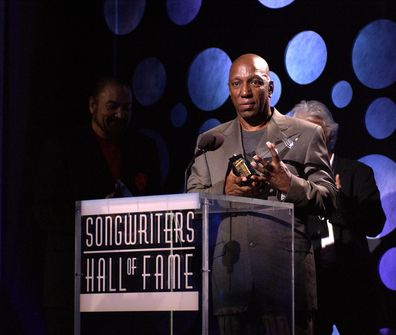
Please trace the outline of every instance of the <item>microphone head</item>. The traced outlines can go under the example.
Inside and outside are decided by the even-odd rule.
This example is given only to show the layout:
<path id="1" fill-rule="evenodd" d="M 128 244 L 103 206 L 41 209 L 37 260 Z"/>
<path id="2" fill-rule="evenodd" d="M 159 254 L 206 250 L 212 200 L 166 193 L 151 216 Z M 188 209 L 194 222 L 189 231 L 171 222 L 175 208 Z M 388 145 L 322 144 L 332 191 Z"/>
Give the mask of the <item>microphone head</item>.
<path id="1" fill-rule="evenodd" d="M 214 133 L 207 133 L 203 135 L 198 144 L 198 149 L 203 152 L 212 151 L 216 150 L 217 149 L 223 144 L 224 140 L 224 135 L 220 133 L 216 132 L 212 132 Z"/>
<path id="2" fill-rule="evenodd" d="M 207 133 L 203 135 L 200 139 L 198 144 L 197 149 L 193 157 L 185 171 L 184 190 L 184 192 L 187 192 L 187 182 L 188 178 L 192 165 L 197 157 L 207 152 L 208 151 L 213 151 L 220 147 L 223 144 L 224 140 L 224 135 L 218 132 L 210 132 L 212 133 Z"/>

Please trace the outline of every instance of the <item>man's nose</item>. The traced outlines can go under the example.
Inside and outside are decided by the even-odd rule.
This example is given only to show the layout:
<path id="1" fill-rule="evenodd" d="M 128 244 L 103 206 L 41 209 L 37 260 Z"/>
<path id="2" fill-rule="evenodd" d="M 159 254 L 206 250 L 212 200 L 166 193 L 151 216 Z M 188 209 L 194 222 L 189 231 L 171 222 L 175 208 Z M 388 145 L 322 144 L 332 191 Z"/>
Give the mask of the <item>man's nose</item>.
<path id="1" fill-rule="evenodd" d="M 127 114 L 128 114 L 126 110 L 121 107 L 116 110 L 115 116 L 120 119 L 124 119 L 127 118 Z"/>
<path id="2" fill-rule="evenodd" d="M 244 83 L 243 85 L 242 83 L 241 92 L 241 96 L 244 97 L 251 96 L 252 94 L 251 88 L 249 84 L 250 83 Z"/>

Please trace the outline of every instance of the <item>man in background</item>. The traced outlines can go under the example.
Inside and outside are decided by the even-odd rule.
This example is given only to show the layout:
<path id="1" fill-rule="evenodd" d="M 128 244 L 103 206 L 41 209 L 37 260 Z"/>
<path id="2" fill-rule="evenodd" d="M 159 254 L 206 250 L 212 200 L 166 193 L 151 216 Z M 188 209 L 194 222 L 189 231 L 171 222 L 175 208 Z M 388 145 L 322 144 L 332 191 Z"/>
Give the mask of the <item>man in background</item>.
<path id="1" fill-rule="evenodd" d="M 334 153 L 338 130 L 338 124 L 334 122 L 332 115 L 326 106 L 318 101 L 313 100 L 299 102 L 292 110 L 291 114 L 294 118 L 303 119 L 321 126 L 325 134 L 331 165 L 335 175 L 336 186 L 338 190 L 337 203 L 337 210 L 334 214 L 321 217 L 312 217 L 310 223 L 311 235 L 314 241 L 317 276 L 318 298 L 318 314 L 315 323 L 315 334 L 324 335 L 331 335 L 334 323 L 341 335 L 364 335 L 378 334 L 375 316 L 380 312 L 375 290 L 375 272 L 370 255 L 366 236 L 376 236 L 382 231 L 386 218 L 381 205 L 380 194 L 375 181 L 372 169 L 363 163 L 343 158 Z"/>
<path id="2" fill-rule="evenodd" d="M 132 104 L 132 96 L 129 86 L 117 77 L 105 76 L 96 80 L 91 91 L 88 102 L 90 117 L 89 124 L 61 131 L 51 135 L 44 148 L 41 163 L 38 169 L 36 184 L 35 215 L 46 240 L 44 280 L 43 292 L 44 296 L 43 303 L 46 315 L 46 323 L 49 335 L 73 334 L 74 296 L 74 272 L 75 202 L 81 200 L 100 199 L 104 198 L 158 194 L 160 190 L 159 162 L 154 143 L 130 127 Z M 96 334 L 106 333 L 106 329 L 98 327 Z"/>

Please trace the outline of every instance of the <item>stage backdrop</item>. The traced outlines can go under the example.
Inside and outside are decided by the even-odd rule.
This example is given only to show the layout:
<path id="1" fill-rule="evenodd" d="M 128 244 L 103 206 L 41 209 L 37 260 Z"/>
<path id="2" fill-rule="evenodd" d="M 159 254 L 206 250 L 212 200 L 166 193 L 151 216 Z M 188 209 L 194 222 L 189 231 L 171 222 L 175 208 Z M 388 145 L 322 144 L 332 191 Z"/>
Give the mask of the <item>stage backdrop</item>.
<path id="1" fill-rule="evenodd" d="M 272 103 L 281 113 L 287 114 L 295 104 L 304 99 L 320 100 L 328 106 L 340 128 L 336 150 L 340 155 L 359 160 L 373 168 L 387 219 L 383 232 L 370 242 L 377 260 L 378 274 L 390 312 L 389 327 L 396 329 L 396 116 L 396 2 L 392 0 L 330 1 L 294 0 L 193 0 L 133 1 L 111 0 L 85 2 L 5 0 L 1 2 L 0 28 L 1 108 L 2 145 L 1 160 L 1 258 L 2 302 L 10 324 L 20 326 L 22 334 L 36 334 L 42 326 L 40 310 L 36 308 L 41 283 L 40 272 L 44 250 L 29 208 L 38 156 L 49 131 L 65 129 L 88 120 L 87 99 L 87 86 L 92 76 L 99 72 L 114 72 L 128 78 L 133 92 L 133 120 L 140 132 L 155 140 L 161 161 L 162 182 L 166 193 L 183 192 L 184 172 L 193 154 L 196 138 L 199 133 L 236 116 L 228 95 L 227 83 L 228 71 L 232 61 L 243 53 L 257 53 L 268 61 L 275 87 Z"/>

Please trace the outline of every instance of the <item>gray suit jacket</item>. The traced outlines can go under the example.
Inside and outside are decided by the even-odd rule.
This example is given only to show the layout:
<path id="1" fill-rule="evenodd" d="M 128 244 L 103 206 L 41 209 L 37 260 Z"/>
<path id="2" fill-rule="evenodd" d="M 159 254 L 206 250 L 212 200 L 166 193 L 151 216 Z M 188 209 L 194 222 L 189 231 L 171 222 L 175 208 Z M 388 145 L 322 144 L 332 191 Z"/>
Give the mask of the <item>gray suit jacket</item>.
<path id="1" fill-rule="evenodd" d="M 291 232 L 290 227 L 284 228 L 276 228 L 271 219 L 254 215 L 244 215 L 240 217 L 223 218 L 218 227 L 212 267 L 212 282 L 214 314 L 230 314 L 245 311 L 251 302 L 264 311 L 276 311 L 282 313 L 279 301 L 273 301 L 274 297 L 284 303 L 291 301 L 290 291 L 291 272 L 283 267 L 291 258 L 290 248 Z M 314 262 L 311 243 L 305 234 L 305 219 L 308 214 L 323 214 L 335 206 L 336 189 L 326 147 L 324 134 L 320 127 L 311 123 L 285 116 L 274 109 L 272 117 L 267 127 L 267 138 L 260 141 L 257 151 L 265 156 L 265 140 L 275 143 L 280 157 L 293 174 L 290 190 L 283 201 L 294 203 L 295 209 L 295 286 L 296 310 L 307 311 L 312 310 L 316 305 L 316 291 Z M 243 154 L 240 125 L 238 118 L 207 131 L 223 133 L 225 139 L 221 147 L 197 157 L 191 169 L 187 184 L 187 192 L 205 192 L 215 194 L 224 194 L 224 182 L 229 169 L 229 158 L 234 154 Z M 284 143 L 285 138 L 293 139 L 292 149 L 287 149 Z M 198 137 L 198 143 L 204 134 Z M 280 199 L 276 197 L 270 200 Z"/>

